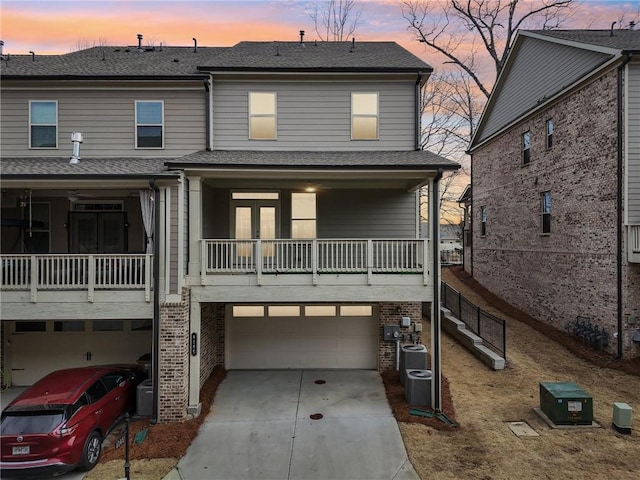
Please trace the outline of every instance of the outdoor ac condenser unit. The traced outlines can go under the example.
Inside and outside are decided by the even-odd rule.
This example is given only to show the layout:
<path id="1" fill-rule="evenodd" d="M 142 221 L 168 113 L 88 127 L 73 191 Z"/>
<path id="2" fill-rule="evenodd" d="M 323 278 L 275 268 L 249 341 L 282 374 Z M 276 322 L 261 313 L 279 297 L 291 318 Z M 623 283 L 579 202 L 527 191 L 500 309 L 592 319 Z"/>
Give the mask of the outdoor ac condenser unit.
<path id="1" fill-rule="evenodd" d="M 407 369 L 406 374 L 405 397 L 408 404 L 413 405 L 431 406 L 431 390 L 432 372 L 429 370 Z"/>
<path id="2" fill-rule="evenodd" d="M 427 369 L 427 349 L 425 345 L 419 344 L 406 344 L 401 346 L 399 365 L 400 380 L 401 384 L 406 385 L 406 369 Z"/>

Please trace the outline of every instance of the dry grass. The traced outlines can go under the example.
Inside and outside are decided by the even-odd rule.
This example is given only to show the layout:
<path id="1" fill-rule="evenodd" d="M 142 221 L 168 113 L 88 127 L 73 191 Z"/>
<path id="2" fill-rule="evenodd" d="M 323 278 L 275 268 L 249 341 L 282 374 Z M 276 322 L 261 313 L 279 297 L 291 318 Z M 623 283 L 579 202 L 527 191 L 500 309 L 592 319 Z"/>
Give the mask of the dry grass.
<path id="1" fill-rule="evenodd" d="M 400 426 L 411 461 L 422 479 L 508 479 L 523 478 L 638 479 L 640 470 L 640 436 L 635 429 L 631 435 L 619 435 L 611 427 L 613 401 L 624 401 L 634 407 L 634 426 L 640 426 L 640 377 L 628 374 L 616 369 L 601 367 L 578 357 L 564 346 L 550 339 L 526 323 L 507 317 L 507 368 L 500 372 L 493 372 L 447 335 L 442 335 L 443 371 L 448 378 L 459 428 L 449 431 L 438 431 L 423 425 L 402 423 Z M 574 430 L 551 429 L 532 410 L 539 405 L 538 387 L 540 381 L 569 381 L 577 383 L 594 397 L 594 418 L 603 428 Z M 507 424 L 511 421 L 525 421 L 539 433 L 540 437 L 518 438 L 510 431 Z M 462 281 L 444 269 L 445 281 L 480 304 L 486 303 L 481 296 L 473 293 Z"/>

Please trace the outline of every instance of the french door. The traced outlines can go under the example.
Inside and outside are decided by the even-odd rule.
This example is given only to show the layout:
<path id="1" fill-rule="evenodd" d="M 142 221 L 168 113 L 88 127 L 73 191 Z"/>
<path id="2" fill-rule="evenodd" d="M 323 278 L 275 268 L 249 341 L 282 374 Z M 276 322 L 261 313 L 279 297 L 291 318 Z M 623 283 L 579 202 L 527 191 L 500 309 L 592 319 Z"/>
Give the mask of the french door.
<path id="1" fill-rule="evenodd" d="M 278 207 L 278 202 L 270 200 L 234 200 L 232 203 L 231 219 L 232 237 L 238 240 L 250 240 L 254 239 L 269 240 L 275 239 L 279 237 Z M 236 255 L 240 257 L 248 257 L 252 255 L 253 247 L 252 242 L 238 243 Z M 262 244 L 262 256 L 273 256 L 274 245 L 267 242 Z"/>

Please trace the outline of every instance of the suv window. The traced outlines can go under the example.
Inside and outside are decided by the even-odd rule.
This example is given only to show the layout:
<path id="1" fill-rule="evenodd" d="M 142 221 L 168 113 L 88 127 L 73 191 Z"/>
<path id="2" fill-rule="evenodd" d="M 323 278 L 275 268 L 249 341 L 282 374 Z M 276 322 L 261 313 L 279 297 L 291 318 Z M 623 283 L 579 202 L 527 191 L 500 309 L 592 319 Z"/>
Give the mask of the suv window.
<path id="1" fill-rule="evenodd" d="M 25 414 L 8 413 L 3 416 L 0 426 L 0 431 L 1 435 L 15 435 L 28 434 L 49 433 L 64 421 L 64 411 L 48 411 L 46 412 L 41 412 Z"/>
<path id="2" fill-rule="evenodd" d="M 125 376 L 120 373 L 111 373 L 103 376 L 101 379 L 106 387 L 107 391 L 111 391 L 112 389 L 116 387 L 125 380 Z"/>
<path id="3" fill-rule="evenodd" d="M 87 390 L 86 394 L 90 403 L 94 403 L 107 394 L 107 390 L 105 386 L 100 379 Z"/>

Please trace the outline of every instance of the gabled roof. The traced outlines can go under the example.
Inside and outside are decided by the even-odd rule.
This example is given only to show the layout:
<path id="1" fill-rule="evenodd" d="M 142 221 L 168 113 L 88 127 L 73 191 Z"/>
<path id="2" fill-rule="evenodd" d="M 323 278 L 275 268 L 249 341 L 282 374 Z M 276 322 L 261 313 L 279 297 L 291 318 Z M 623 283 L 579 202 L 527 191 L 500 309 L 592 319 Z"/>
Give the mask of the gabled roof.
<path id="1" fill-rule="evenodd" d="M 457 170 L 460 166 L 456 163 L 443 157 L 428 151 L 347 151 L 343 152 L 305 151 L 200 151 L 166 163 L 170 168 L 203 167 L 225 167 L 248 168 L 256 167 L 293 168 L 308 168 L 312 167 L 356 169 L 361 168 L 391 168 L 396 169 L 411 168 L 437 170 L 439 168 L 450 170 Z"/>
<path id="2" fill-rule="evenodd" d="M 246 71 L 250 70 L 265 71 L 281 70 L 290 71 L 365 71 L 388 72 L 414 72 L 421 71 L 427 73 L 433 71 L 430 66 L 395 42 L 359 42 L 354 42 L 241 42 L 213 58 L 209 64 L 201 64 L 200 70 L 221 71 Z"/>
<path id="3" fill-rule="evenodd" d="M 519 31 L 512 49 L 498 78 L 483 113 L 471 143 L 470 151 L 502 132 L 532 113 L 546 107 L 550 103 L 566 92 L 595 75 L 604 69 L 611 68 L 626 54 L 640 51 L 640 31 L 628 30 L 613 30 L 613 36 L 610 30 L 533 30 L 529 31 Z"/>
<path id="4" fill-rule="evenodd" d="M 62 55 L 4 55 L 8 59 L 1 62 L 0 76 L 4 78 L 23 77 L 103 78 L 114 78 L 131 77 L 135 78 L 154 77 L 180 78 L 203 77 L 203 73 L 197 70 L 197 65 L 210 63 L 214 57 L 226 49 L 222 47 L 199 47 L 195 53 L 194 47 L 169 47 L 143 48 L 120 46 L 90 48 Z"/>

